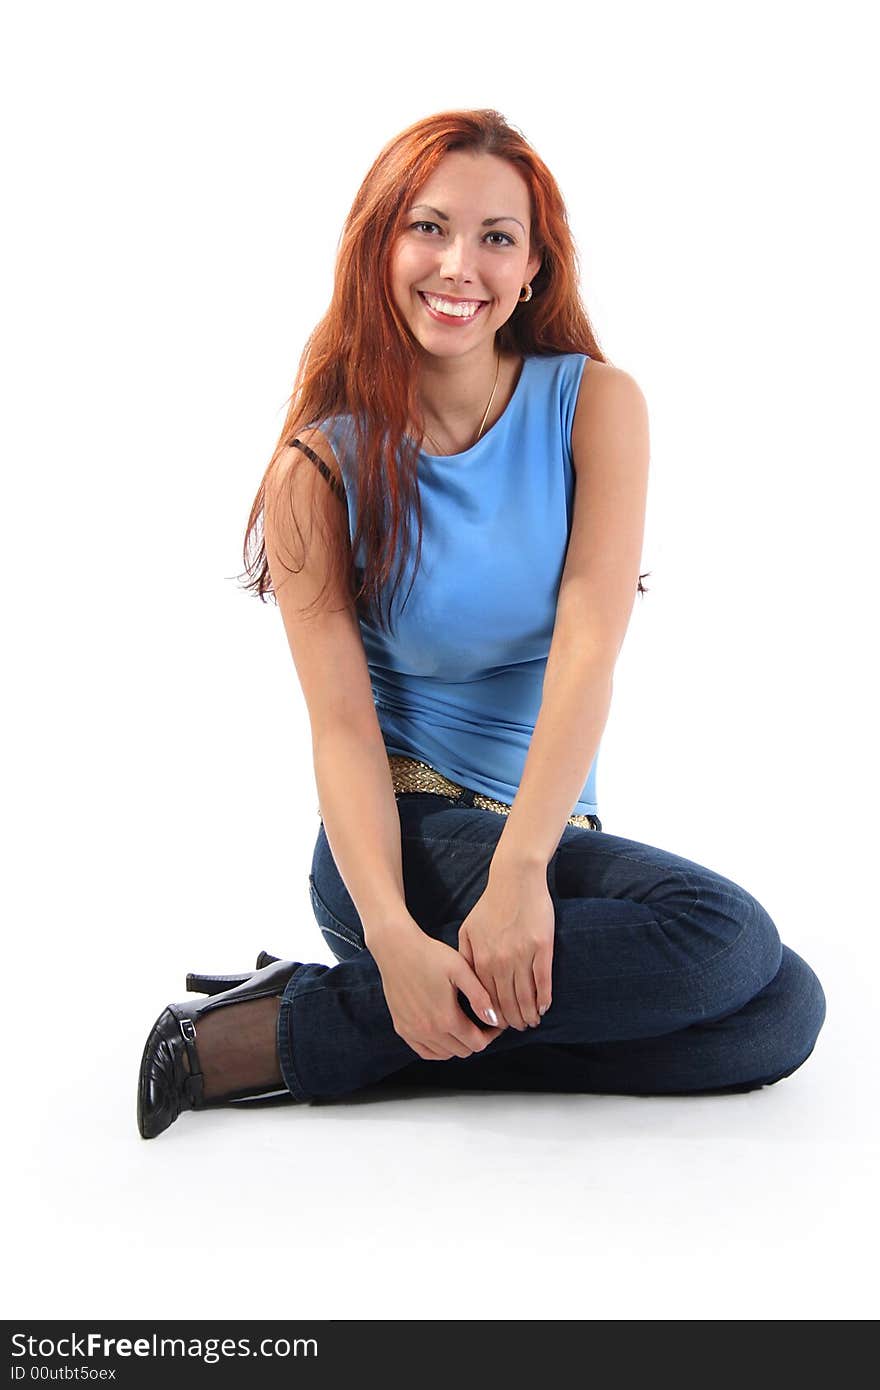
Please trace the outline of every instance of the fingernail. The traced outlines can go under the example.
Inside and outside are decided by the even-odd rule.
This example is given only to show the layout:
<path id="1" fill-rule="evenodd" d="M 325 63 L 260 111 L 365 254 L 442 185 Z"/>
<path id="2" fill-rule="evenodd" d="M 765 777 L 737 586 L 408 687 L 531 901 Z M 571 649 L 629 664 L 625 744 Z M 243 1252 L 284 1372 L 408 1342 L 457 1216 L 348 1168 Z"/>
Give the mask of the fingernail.
<path id="1" fill-rule="evenodd" d="M 498 1024 L 498 1020 L 494 1010 L 490 1007 L 485 1010 L 485 1016 L 492 1025 L 497 1026 Z"/>
<path id="2" fill-rule="evenodd" d="M 549 1006 L 550 1005 L 544 1005 L 539 1007 L 539 1014 L 543 1016 L 546 1012 Z"/>

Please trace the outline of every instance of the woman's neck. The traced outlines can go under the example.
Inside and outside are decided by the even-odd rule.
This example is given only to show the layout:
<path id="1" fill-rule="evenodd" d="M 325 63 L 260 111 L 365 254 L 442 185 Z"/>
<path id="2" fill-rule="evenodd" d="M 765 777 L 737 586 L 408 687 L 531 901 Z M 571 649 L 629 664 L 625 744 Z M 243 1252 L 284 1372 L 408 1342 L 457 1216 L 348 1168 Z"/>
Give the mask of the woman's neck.
<path id="1" fill-rule="evenodd" d="M 489 413 L 481 433 L 486 432 L 505 409 L 509 399 L 512 381 L 516 371 L 516 360 L 502 356 L 499 364 L 494 348 L 489 355 L 476 362 L 470 353 L 464 357 L 451 359 L 427 358 L 424 362 L 420 384 L 420 393 L 427 431 L 434 437 L 435 443 L 425 441 L 424 446 L 428 452 L 435 453 L 439 444 L 447 452 L 462 452 L 474 443 L 492 394 L 497 372 L 497 384 Z"/>

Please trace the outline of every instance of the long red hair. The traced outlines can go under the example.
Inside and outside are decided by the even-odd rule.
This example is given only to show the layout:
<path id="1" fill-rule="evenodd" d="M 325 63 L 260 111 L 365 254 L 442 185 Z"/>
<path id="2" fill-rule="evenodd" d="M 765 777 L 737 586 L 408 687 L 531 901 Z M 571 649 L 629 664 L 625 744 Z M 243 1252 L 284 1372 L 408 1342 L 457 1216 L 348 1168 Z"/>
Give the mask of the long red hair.
<path id="1" fill-rule="evenodd" d="M 243 586 L 263 599 L 272 586 L 263 535 L 253 558 L 249 555 L 265 505 L 267 484 L 286 445 L 304 429 L 337 414 L 351 414 L 355 430 L 358 488 L 356 532 L 342 549 L 328 534 L 332 572 L 340 577 L 359 610 L 390 631 L 393 600 L 402 578 L 411 538 L 410 516 L 415 515 L 418 529 L 415 573 L 421 556 L 422 522 L 417 476 L 418 442 L 407 434 L 410 420 L 420 436 L 424 426 L 419 393 L 420 349 L 393 298 L 390 276 L 391 249 L 405 224 L 405 212 L 442 159 L 452 150 L 491 154 L 511 161 L 529 186 L 532 213 L 528 249 L 541 253 L 543 262 L 532 282 L 532 298 L 519 304 L 495 336 L 497 350 L 524 355 L 582 353 L 605 363 L 579 295 L 578 257 L 560 190 L 548 169 L 522 135 L 495 110 L 450 110 L 424 118 L 402 131 L 383 148 L 365 176 L 346 219 L 337 254 L 332 297 L 328 311 L 309 336 L 301 357 L 282 431 L 253 503 L 244 540 L 244 564 L 251 581 Z M 399 564 L 389 591 L 392 561 L 401 539 Z M 287 471 L 273 500 L 276 505 L 291 475 Z M 316 466 L 296 450 L 295 466 Z M 354 567 L 363 542 L 363 566 Z"/>

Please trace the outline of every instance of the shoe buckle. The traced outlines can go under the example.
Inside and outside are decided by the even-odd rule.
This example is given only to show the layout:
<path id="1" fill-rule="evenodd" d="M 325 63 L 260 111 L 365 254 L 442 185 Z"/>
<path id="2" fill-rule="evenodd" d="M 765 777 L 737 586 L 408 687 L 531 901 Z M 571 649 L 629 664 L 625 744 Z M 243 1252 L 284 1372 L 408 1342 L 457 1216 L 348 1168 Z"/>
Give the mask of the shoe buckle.
<path id="1" fill-rule="evenodd" d="M 196 1033 L 194 1025 L 191 1019 L 182 1019 L 180 1022 L 180 1029 L 184 1039 L 191 1041 L 195 1041 Z"/>

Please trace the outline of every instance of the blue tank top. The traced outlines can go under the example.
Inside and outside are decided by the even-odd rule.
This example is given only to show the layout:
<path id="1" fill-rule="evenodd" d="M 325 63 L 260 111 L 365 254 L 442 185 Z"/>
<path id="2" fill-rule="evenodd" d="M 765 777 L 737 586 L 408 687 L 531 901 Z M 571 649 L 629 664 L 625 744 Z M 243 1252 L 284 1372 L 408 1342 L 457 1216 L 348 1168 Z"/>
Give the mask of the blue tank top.
<path id="1" fill-rule="evenodd" d="M 419 454 L 418 473 L 423 529 L 421 563 L 404 608 L 413 570 L 417 525 L 412 519 L 412 549 L 393 603 L 394 633 L 390 636 L 362 615 L 360 624 L 378 718 L 388 752 L 419 759 L 461 785 L 509 804 L 515 799 L 538 714 L 571 524 L 574 487 L 571 429 L 586 354 L 526 355 L 512 396 L 502 416 L 469 450 L 449 456 Z M 351 539 L 357 523 L 357 470 L 353 453 L 353 423 L 349 415 L 337 415 L 319 424 L 332 446 L 345 484 Z M 597 753 L 572 814 L 597 814 L 596 777 Z M 354 557 L 358 579 L 362 573 L 363 554 Z"/>

